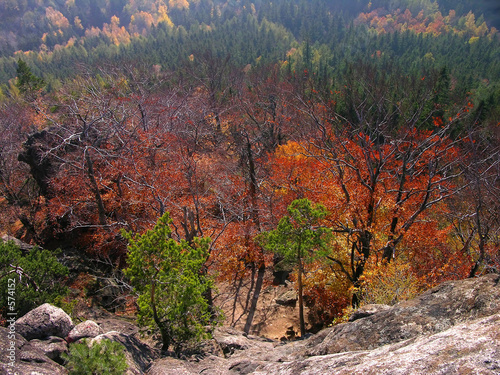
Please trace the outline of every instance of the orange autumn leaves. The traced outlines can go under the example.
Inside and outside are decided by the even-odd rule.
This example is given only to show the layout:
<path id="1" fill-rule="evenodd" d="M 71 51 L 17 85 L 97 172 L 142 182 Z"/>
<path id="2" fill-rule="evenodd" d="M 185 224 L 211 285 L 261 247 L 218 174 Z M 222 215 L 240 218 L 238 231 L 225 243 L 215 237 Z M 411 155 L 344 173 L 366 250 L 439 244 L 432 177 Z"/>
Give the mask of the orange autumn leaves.
<path id="1" fill-rule="evenodd" d="M 409 9 L 403 10 L 397 9 L 391 12 L 379 8 L 368 13 L 360 13 L 354 22 L 356 25 L 360 24 L 364 24 L 380 33 L 402 32 L 409 31 L 431 35 L 435 36 L 450 32 L 460 35 L 466 35 L 472 37 L 470 39 L 487 36 L 492 39 L 498 32 L 494 27 L 489 28 L 484 21 L 480 19 L 476 20 L 475 15 L 471 12 L 464 16 L 460 17 L 456 16 L 456 12 L 452 9 L 445 17 L 439 10 L 433 10 L 425 12 L 422 10 L 417 14 L 413 15 Z"/>
<path id="2" fill-rule="evenodd" d="M 332 229 L 334 234 L 325 255 L 305 266 L 304 293 L 320 321 L 334 320 L 350 302 L 350 296 L 376 280 L 388 263 L 402 263 L 420 287 L 431 285 L 446 278 L 466 276 L 472 262 L 449 246 L 450 229 L 441 215 L 448 210 L 446 199 L 457 190 L 457 161 L 462 158 L 455 141 L 449 138 L 449 123 L 440 122 L 430 131 L 399 124 L 387 125 L 368 118 L 361 124 L 355 125 L 335 114 L 335 109 L 309 101 L 301 101 L 279 86 L 245 92 L 220 104 L 209 101 L 209 94 L 201 89 L 186 93 L 184 87 L 167 86 L 158 92 L 134 89 L 132 78 L 105 77 L 82 83 L 85 89 L 64 92 L 57 108 L 46 114 L 53 119 L 44 153 L 52 158 L 55 167 L 50 178 L 50 192 L 43 200 L 43 206 L 38 212 L 40 232 L 51 238 L 51 231 L 99 257 L 123 260 L 126 245 L 119 233 L 122 228 L 139 233 L 151 227 L 159 216 L 168 211 L 173 219 L 173 236 L 190 242 L 195 237 L 210 237 L 212 241 L 206 268 L 226 280 L 235 280 L 262 266 L 273 266 L 273 256 L 253 241 L 259 233 L 273 229 L 292 201 L 298 198 L 307 198 L 326 207 L 329 214 L 322 224 Z M 212 115 L 220 112 L 220 127 Z"/>
<path id="3" fill-rule="evenodd" d="M 325 286 L 344 285 L 347 281 L 358 290 L 374 274 L 373 270 L 395 260 L 406 263 L 421 287 L 428 286 L 447 278 L 466 275 L 470 260 L 452 250 L 448 244 L 451 227 L 443 224 L 443 215 L 447 209 L 444 201 L 457 190 L 453 176 L 458 172 L 456 162 L 459 158 L 459 150 L 444 132 L 412 129 L 403 130 L 392 138 L 381 142 L 361 132 L 340 131 L 328 137 L 307 142 L 291 142 L 278 148 L 273 162 L 275 166 L 273 178 L 278 192 L 288 201 L 297 197 L 305 197 L 325 205 L 329 212 L 326 224 L 332 228 L 336 234 L 331 245 L 331 253 L 323 262 L 317 263 L 309 270 L 316 280 L 311 286 L 311 292 L 318 289 L 317 275 L 321 274 Z M 455 265 L 446 266 L 452 258 Z M 458 257 L 462 268 L 456 267 Z"/>

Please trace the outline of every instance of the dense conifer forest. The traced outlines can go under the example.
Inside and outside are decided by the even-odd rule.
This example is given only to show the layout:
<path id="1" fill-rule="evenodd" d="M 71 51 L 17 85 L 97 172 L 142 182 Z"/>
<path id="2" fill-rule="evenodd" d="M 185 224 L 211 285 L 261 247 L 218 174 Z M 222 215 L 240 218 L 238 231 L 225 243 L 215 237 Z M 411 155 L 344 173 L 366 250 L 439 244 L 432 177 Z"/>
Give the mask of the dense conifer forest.
<path id="1" fill-rule="evenodd" d="M 75 251 L 102 271 L 129 285 L 129 276 L 149 271 L 126 268 L 142 262 L 131 258 L 127 239 L 153 229 L 160 218 L 168 217 L 168 237 L 179 243 L 178 254 L 198 254 L 200 279 L 235 284 L 248 277 L 253 288 L 246 301 L 248 333 L 266 270 L 286 273 L 298 285 L 300 302 L 308 306 L 313 330 L 340 320 L 348 308 L 368 303 L 395 303 L 445 280 L 472 277 L 500 269 L 500 39 L 497 7 L 494 2 L 465 0 L 334 0 L 93 0 L 56 2 L 52 0 L 0 0 L 0 232 L 60 254 Z M 132 312 L 150 305 L 129 290 L 109 309 Z M 86 272 L 68 276 L 65 282 L 84 297 L 93 287 Z M 211 311 L 216 291 L 203 281 L 198 298 Z M 161 255 L 147 255 L 151 270 Z M 14 259 L 0 258 L 7 273 Z M 32 266 L 41 259 L 23 260 Z M 11 258 L 23 255 L 10 249 Z"/>

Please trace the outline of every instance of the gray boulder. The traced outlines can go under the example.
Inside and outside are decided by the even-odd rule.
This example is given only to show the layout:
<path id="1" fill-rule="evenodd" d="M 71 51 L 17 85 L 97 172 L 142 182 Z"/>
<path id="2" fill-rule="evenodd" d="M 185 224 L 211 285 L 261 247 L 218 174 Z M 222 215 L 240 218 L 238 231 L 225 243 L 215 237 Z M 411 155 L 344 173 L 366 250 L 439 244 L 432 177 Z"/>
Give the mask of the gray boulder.
<path id="1" fill-rule="evenodd" d="M 280 295 L 275 298 L 275 302 L 279 305 L 290 306 L 295 306 L 296 303 L 298 299 L 298 295 L 296 291 L 292 289 L 293 290 L 288 290 L 280 294 Z"/>
<path id="2" fill-rule="evenodd" d="M 0 374 L 34 375 L 32 374 L 43 375 L 61 375 L 69 373 L 66 369 L 46 356 L 44 352 L 35 345 L 28 341 L 20 335 L 12 332 L 9 328 L 0 327 Z"/>
<path id="3" fill-rule="evenodd" d="M 46 303 L 32 310 L 16 321 L 16 332 L 20 334 L 27 340 L 36 339 L 43 339 L 51 336 L 55 336 L 65 338 L 74 326 L 70 316 L 61 309 L 50 304 Z"/>
<path id="4" fill-rule="evenodd" d="M 97 323 L 91 320 L 87 320 L 83 322 L 76 325 L 69 333 L 66 339 L 69 343 L 74 342 L 80 339 L 85 338 L 94 338 L 100 334 L 104 333 L 100 327 Z"/>

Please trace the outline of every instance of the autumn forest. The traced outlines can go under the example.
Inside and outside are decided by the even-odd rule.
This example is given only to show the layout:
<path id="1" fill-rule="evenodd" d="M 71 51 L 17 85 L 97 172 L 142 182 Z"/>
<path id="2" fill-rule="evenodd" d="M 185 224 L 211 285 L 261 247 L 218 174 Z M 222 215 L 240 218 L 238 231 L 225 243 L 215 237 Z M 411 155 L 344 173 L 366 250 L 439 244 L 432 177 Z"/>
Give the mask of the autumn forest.
<path id="1" fill-rule="evenodd" d="M 397 303 L 441 282 L 500 271 L 500 35 L 494 10 L 487 2 L 437 0 L 346 1 L 260 0 L 110 0 L 54 2 L 50 0 L 0 0 L 0 232 L 54 252 L 72 249 L 104 271 L 125 280 L 122 270 L 129 266 L 127 233 L 143 234 L 168 213 L 171 220 L 168 236 L 195 248 L 200 238 L 208 239 L 202 270 L 217 282 L 233 283 L 243 278 L 254 278 L 257 291 L 267 270 L 289 273 L 288 278 L 296 282 L 318 328 L 341 319 L 347 309 L 366 303 Z M 66 282 L 83 289 L 88 277 L 82 272 Z M 113 309 L 134 309 L 132 293 Z"/>

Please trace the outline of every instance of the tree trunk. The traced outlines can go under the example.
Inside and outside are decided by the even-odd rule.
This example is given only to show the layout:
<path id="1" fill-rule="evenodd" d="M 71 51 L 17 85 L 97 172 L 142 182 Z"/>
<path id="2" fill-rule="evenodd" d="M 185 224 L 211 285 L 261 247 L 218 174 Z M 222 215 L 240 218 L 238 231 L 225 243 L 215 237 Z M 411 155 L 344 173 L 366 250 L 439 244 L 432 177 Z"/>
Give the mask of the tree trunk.
<path id="1" fill-rule="evenodd" d="M 365 265 L 370 256 L 371 250 L 371 244 L 372 234 L 367 230 L 363 230 L 360 234 L 357 243 L 353 244 L 353 247 L 351 252 L 352 262 L 355 256 L 354 251 L 358 249 L 360 260 L 358 260 L 353 268 L 353 275 L 352 279 L 353 285 L 356 291 L 353 293 L 352 300 L 352 307 L 355 308 L 359 307 L 361 300 L 361 290 L 360 292 L 361 284 L 360 279 L 364 272 Z"/>
<path id="2" fill-rule="evenodd" d="M 85 152 L 85 156 L 87 167 L 87 174 L 89 178 L 91 184 L 91 188 L 94 194 L 98 210 L 99 222 L 100 225 L 106 225 L 107 220 L 106 219 L 105 209 L 95 176 L 93 167 L 93 163 L 88 152 Z"/>
<path id="3" fill-rule="evenodd" d="M 155 298 L 156 284 L 153 282 L 150 296 L 153 314 L 153 319 L 158 328 L 159 328 L 162 340 L 162 351 L 167 352 L 169 348 L 170 344 L 170 336 L 167 329 L 159 317 L 157 311 Z"/>
<path id="4" fill-rule="evenodd" d="M 302 261 L 300 257 L 299 256 L 298 263 L 298 290 L 299 312 L 299 319 L 301 338 L 305 338 L 304 337 L 306 333 L 304 316 L 303 295 L 303 289 L 302 278 L 303 270 Z"/>
<path id="5" fill-rule="evenodd" d="M 257 192 L 258 187 L 255 166 L 253 158 L 253 154 L 250 141 L 247 134 L 246 138 L 247 142 L 246 147 L 247 145 L 248 170 L 250 181 L 250 189 L 249 193 L 251 198 L 251 218 L 258 232 L 260 232 L 260 223 L 258 211 Z M 265 272 L 265 263 L 263 257 L 262 248 L 261 250 L 261 258 L 259 261 L 259 266 L 255 288 L 246 322 L 244 329 L 244 332 L 248 334 L 250 330 L 254 317 L 263 283 Z"/>
<path id="6" fill-rule="evenodd" d="M 248 334 L 251 328 L 255 313 L 258 301 L 262 287 L 265 273 L 265 265 L 263 261 L 262 261 L 259 266 L 255 288 L 252 299 L 251 303 L 244 328 L 244 332 Z"/>

